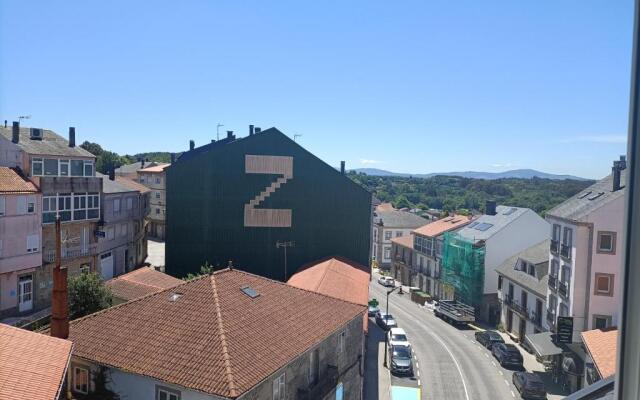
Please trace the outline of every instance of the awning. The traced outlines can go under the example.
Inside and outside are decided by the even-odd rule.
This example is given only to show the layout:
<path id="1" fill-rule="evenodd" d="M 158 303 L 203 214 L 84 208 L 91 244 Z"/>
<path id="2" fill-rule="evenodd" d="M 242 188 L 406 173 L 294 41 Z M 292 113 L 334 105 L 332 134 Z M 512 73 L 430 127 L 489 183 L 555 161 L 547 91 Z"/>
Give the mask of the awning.
<path id="1" fill-rule="evenodd" d="M 541 357 L 557 355 L 563 353 L 563 348 L 558 346 L 553 340 L 554 333 L 550 332 L 543 332 L 535 334 L 529 334 L 525 335 L 525 342 Z"/>

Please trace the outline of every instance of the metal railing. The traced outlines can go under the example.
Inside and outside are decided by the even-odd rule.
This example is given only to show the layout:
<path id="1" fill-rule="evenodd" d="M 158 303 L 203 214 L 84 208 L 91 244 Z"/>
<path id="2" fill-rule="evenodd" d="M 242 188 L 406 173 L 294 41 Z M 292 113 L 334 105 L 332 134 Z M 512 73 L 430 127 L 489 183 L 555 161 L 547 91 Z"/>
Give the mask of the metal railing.
<path id="1" fill-rule="evenodd" d="M 557 254 L 559 249 L 559 242 L 556 240 L 551 240 L 550 245 L 550 251 L 555 254 Z"/>
<path id="2" fill-rule="evenodd" d="M 516 301 L 509 295 L 505 295 L 503 300 L 504 304 L 508 305 L 512 310 L 523 316 L 527 318 L 529 318 L 529 311 L 527 307 L 520 304 Z"/>
<path id="3" fill-rule="evenodd" d="M 549 275 L 548 278 L 548 287 L 554 290 L 556 289 L 557 283 L 557 276 L 551 275 Z"/>
<path id="4" fill-rule="evenodd" d="M 337 366 L 329 365 L 328 364 L 326 372 L 316 383 L 312 384 L 305 388 L 299 388 L 296 399 L 300 400 L 305 400 L 322 399 L 333 390 L 334 390 L 338 383 L 339 374 Z"/>
<path id="5" fill-rule="evenodd" d="M 567 282 L 559 281 L 558 284 L 558 290 L 559 294 L 566 298 L 569 296 L 569 283 Z"/>
<path id="6" fill-rule="evenodd" d="M 96 254 L 97 247 L 97 243 L 93 243 L 83 246 L 65 247 L 63 246 L 61 250 L 61 260 L 67 260 L 79 257 L 91 256 Z M 55 249 L 48 249 L 43 252 L 43 261 L 51 263 L 55 261 Z"/>
<path id="7" fill-rule="evenodd" d="M 562 243 L 561 248 L 560 255 L 564 258 L 570 260 L 571 258 L 571 246 L 570 246 L 563 244 Z"/>

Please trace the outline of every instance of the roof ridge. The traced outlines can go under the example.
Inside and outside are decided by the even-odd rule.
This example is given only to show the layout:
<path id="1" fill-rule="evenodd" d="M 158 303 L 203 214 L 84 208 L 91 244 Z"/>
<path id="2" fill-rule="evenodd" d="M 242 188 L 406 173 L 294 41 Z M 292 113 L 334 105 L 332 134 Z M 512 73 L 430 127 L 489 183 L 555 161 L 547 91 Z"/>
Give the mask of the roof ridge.
<path id="1" fill-rule="evenodd" d="M 210 274 L 210 281 L 213 292 L 213 296 L 215 308 L 215 316 L 220 334 L 220 338 L 222 349 L 223 359 L 226 371 L 225 375 L 227 379 L 229 387 L 229 394 L 233 397 L 238 396 L 237 388 L 233 377 L 233 373 L 231 365 L 231 358 L 228 349 L 223 323 L 218 295 L 217 291 L 216 278 L 215 274 Z"/>

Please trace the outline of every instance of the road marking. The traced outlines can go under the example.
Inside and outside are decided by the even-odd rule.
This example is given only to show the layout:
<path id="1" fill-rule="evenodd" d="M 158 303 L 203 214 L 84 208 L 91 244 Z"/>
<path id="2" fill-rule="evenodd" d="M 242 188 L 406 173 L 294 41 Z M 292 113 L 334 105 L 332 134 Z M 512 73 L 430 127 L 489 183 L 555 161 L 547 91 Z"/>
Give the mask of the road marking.
<path id="1" fill-rule="evenodd" d="M 498 366 L 496 364 L 493 360 L 492 362 L 493 366 L 496 367 Z"/>
<path id="2" fill-rule="evenodd" d="M 509 387 L 509 382 L 505 379 L 504 381 L 506 386 Z"/>
<path id="3" fill-rule="evenodd" d="M 418 378 L 420 375 L 420 374 L 419 370 L 416 371 Z"/>
<path id="4" fill-rule="evenodd" d="M 420 386 L 420 379 L 418 379 L 417 384 L 418 382 L 418 386 Z"/>
<path id="5" fill-rule="evenodd" d="M 515 398 L 515 395 L 513 391 L 510 391 L 513 398 Z"/>
<path id="6" fill-rule="evenodd" d="M 502 377 L 504 375 L 502 371 L 503 370 L 498 370 L 499 373 Z"/>
<path id="7" fill-rule="evenodd" d="M 489 358 L 489 356 L 485 353 L 483 353 L 485 357 Z"/>

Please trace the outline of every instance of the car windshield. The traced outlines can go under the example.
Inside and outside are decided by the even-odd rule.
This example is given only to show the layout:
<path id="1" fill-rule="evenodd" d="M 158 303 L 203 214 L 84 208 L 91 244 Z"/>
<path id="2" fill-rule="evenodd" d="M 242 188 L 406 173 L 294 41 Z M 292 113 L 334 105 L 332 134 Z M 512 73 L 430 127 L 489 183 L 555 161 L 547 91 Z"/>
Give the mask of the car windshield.
<path id="1" fill-rule="evenodd" d="M 395 341 L 407 341 L 407 339 L 406 335 L 402 334 L 392 334 L 391 337 L 392 340 Z"/>
<path id="2" fill-rule="evenodd" d="M 503 342 L 503 339 L 499 334 L 495 333 L 489 333 L 489 338 L 491 341 L 498 342 Z"/>
<path id="3" fill-rule="evenodd" d="M 407 347 L 398 346 L 393 348 L 393 357 L 396 358 L 411 358 L 411 350 Z"/>
<path id="4" fill-rule="evenodd" d="M 385 316 L 384 314 L 383 319 L 388 320 L 392 320 L 393 318 L 393 316 L 389 314 L 386 315 Z"/>

